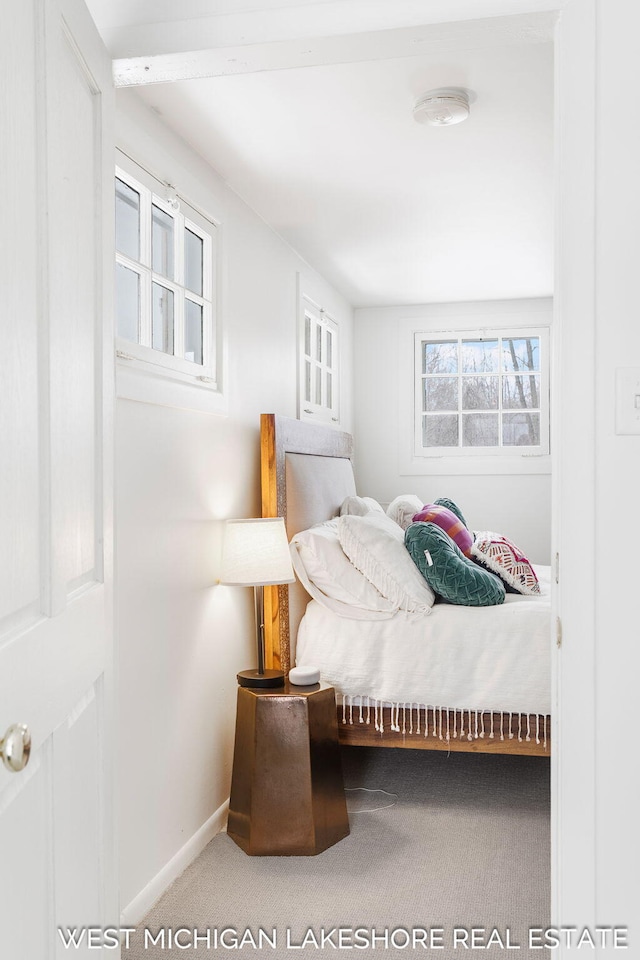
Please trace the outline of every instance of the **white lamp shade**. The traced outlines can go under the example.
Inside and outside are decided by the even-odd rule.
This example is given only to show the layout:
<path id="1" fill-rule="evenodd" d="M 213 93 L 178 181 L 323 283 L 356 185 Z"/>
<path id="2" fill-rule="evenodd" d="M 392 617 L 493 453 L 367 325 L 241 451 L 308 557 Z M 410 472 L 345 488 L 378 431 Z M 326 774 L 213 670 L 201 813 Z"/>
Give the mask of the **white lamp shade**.
<path id="1" fill-rule="evenodd" d="M 260 586 L 293 582 L 295 578 L 292 567 L 284 522 L 282 518 L 247 519 L 230 520 L 226 522 L 220 583 L 228 585 Z"/>

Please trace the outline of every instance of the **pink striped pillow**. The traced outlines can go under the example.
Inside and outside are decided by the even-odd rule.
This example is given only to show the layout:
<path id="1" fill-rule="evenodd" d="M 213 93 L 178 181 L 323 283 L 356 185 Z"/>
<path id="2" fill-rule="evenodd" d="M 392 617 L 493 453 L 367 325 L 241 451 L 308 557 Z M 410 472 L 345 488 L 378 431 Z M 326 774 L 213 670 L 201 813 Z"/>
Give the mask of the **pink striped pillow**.
<path id="1" fill-rule="evenodd" d="M 471 549 L 473 545 L 473 536 L 464 524 L 452 511 L 445 507 L 437 504 L 427 504 L 413 518 L 413 522 L 432 522 L 441 528 L 456 544 L 464 555 L 468 557 L 471 555 Z"/>

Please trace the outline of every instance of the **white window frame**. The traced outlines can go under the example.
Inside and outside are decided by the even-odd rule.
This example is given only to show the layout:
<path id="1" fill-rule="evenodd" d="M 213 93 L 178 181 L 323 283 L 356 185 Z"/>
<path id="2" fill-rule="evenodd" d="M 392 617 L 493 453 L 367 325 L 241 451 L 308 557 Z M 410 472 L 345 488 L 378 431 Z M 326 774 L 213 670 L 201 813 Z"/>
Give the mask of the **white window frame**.
<path id="1" fill-rule="evenodd" d="M 140 195 L 140 260 L 134 260 L 116 250 L 115 262 L 136 273 L 140 278 L 140 292 L 139 343 L 115 334 L 116 355 L 119 367 L 148 374 L 216 393 L 221 391 L 220 363 L 221 359 L 220 334 L 217 321 L 218 312 L 218 223 L 203 214 L 172 188 L 160 181 L 135 161 L 118 151 L 115 175 Z M 151 249 L 152 204 L 174 218 L 174 281 L 152 270 Z M 174 354 L 165 353 L 151 346 L 152 324 L 152 309 L 151 296 L 153 283 L 157 283 L 174 293 Z M 184 287 L 184 245 L 182 241 L 185 227 L 203 240 L 203 289 L 201 297 Z M 203 307 L 202 342 L 203 364 L 184 358 L 184 308 L 186 298 Z M 143 398 L 135 388 L 124 393 L 138 400 Z"/>
<path id="2" fill-rule="evenodd" d="M 298 415 L 301 420 L 338 424 L 340 420 L 340 327 L 324 308 L 304 294 L 300 299 L 298 398 Z M 329 375 L 331 379 L 331 397 L 327 396 L 328 391 L 327 387 Z M 328 363 L 329 342 L 331 357 Z M 310 332 L 307 338 L 307 324 Z"/>
<path id="3" fill-rule="evenodd" d="M 549 430 L 550 418 L 549 395 L 550 385 L 549 330 L 545 327 L 519 327 L 515 326 L 486 329 L 424 330 L 414 332 L 414 408 L 413 449 L 414 456 L 422 461 L 449 458 L 453 461 L 466 460 L 471 464 L 482 458 L 496 462 L 508 460 L 512 463 L 525 461 L 529 458 L 549 458 Z M 422 439 L 423 397 L 422 345 L 423 341 L 521 338 L 537 337 L 540 341 L 540 444 L 536 446 L 488 446 L 424 447 Z M 502 413 L 502 400 L 500 395 L 498 412 Z M 460 372 L 454 376 L 460 377 Z"/>

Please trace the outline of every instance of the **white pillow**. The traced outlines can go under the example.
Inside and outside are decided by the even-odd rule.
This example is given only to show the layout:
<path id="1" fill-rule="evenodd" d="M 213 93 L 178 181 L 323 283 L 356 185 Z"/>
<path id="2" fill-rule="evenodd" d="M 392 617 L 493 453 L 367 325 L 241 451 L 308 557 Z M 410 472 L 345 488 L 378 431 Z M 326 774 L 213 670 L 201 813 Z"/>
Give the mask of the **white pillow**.
<path id="1" fill-rule="evenodd" d="M 386 515 L 398 524 L 405 530 L 411 523 L 414 515 L 423 510 L 424 502 L 416 495 L 402 495 L 397 497 L 391 502 L 387 508 Z"/>
<path id="2" fill-rule="evenodd" d="M 316 525 L 295 535 L 292 539 L 290 549 L 293 567 L 300 581 L 310 595 L 321 604 L 346 617 L 353 619 L 386 619 L 396 612 L 397 606 L 383 597 L 375 587 L 350 561 L 342 549 L 337 538 L 337 518 Z"/>
<path id="3" fill-rule="evenodd" d="M 338 537 L 343 550 L 356 568 L 362 572 L 378 591 L 399 609 L 414 613 L 429 614 L 435 599 L 435 594 L 416 566 L 404 544 L 404 533 L 401 527 L 388 517 L 371 514 L 365 516 L 341 516 L 338 520 Z"/>
<path id="4" fill-rule="evenodd" d="M 375 500 L 369 497 L 349 496 L 343 501 L 340 511 L 340 515 L 353 515 L 364 516 L 372 512 L 380 515 L 384 515 L 384 511 L 381 505 Z"/>

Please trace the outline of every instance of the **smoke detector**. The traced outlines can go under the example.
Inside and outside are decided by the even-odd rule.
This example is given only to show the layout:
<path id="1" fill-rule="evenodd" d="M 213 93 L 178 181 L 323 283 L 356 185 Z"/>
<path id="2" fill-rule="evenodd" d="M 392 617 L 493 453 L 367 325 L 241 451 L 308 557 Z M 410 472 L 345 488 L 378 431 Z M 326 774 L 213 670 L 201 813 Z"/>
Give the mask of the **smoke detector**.
<path id="1" fill-rule="evenodd" d="M 438 126 L 447 126 L 462 122 L 470 115 L 470 92 L 462 88 L 440 88 L 426 93 L 419 97 L 414 106 L 413 117 L 418 122 Z"/>

